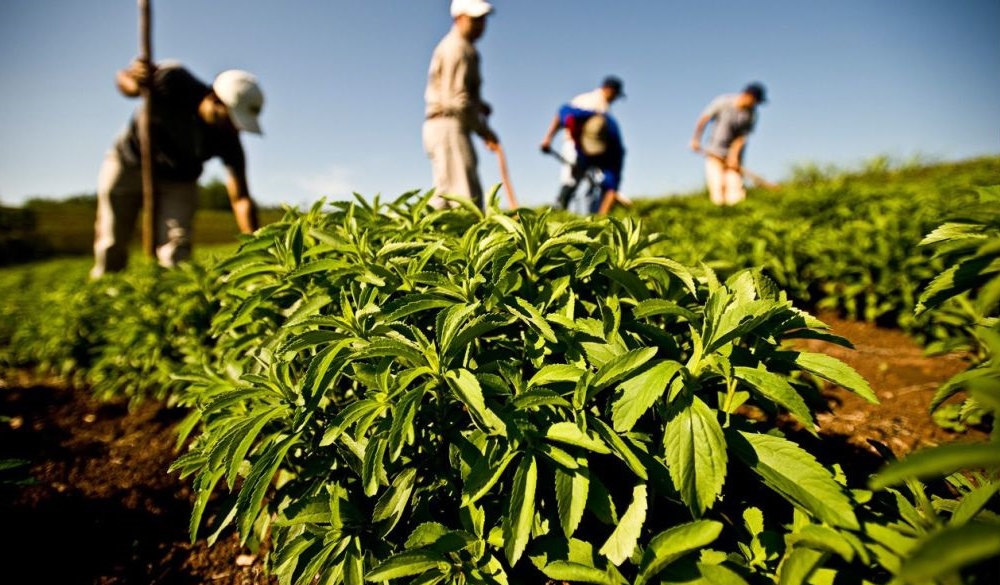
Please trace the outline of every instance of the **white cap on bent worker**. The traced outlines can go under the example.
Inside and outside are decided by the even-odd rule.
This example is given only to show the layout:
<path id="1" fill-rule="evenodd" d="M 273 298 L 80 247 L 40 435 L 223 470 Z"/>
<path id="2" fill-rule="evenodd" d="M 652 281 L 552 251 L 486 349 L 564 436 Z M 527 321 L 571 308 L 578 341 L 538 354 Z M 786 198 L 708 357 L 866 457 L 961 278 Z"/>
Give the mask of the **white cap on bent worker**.
<path id="1" fill-rule="evenodd" d="M 451 15 L 453 18 L 463 14 L 476 18 L 484 16 L 493 12 L 493 6 L 484 0 L 452 0 L 451 7 Z"/>
<path id="2" fill-rule="evenodd" d="M 234 126 L 239 130 L 258 134 L 262 134 L 258 119 L 263 106 L 264 98 L 256 77 L 246 71 L 238 70 L 227 70 L 218 75 L 212 85 L 213 91 L 226 106 Z"/>

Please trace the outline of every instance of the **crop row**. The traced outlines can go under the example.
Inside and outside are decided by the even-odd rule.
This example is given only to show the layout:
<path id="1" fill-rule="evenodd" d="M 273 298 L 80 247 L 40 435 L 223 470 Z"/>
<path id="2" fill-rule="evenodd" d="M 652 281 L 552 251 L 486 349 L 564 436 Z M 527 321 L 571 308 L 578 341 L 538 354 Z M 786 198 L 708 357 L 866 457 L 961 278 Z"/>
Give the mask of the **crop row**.
<path id="1" fill-rule="evenodd" d="M 173 465 L 197 490 L 190 531 L 212 538 L 232 524 L 246 542 L 272 541 L 271 567 L 283 583 L 508 583 L 556 581 L 599 583 L 727 582 L 950 581 L 983 575 L 983 561 L 999 554 L 997 431 L 989 445 L 944 447 L 891 466 L 873 479 L 847 476 L 840 461 L 819 459 L 778 415 L 789 414 L 804 433 L 817 433 L 812 388 L 821 379 L 876 400 L 864 379 L 829 355 L 792 350 L 788 342 L 804 336 L 849 345 L 793 302 L 775 269 L 690 263 L 660 251 L 678 244 L 671 231 L 626 218 L 582 219 L 543 210 L 430 210 L 427 194 L 409 193 L 391 201 L 322 203 L 261 229 L 223 260 L 165 272 L 148 266 L 98 282 L 42 292 L 38 272 L 24 271 L 17 284 L 51 304 L 43 319 L 3 319 L 4 360 L 10 366 L 44 366 L 74 374 L 103 395 L 168 400 L 191 409 L 179 440 L 190 447 Z M 926 258 L 942 266 L 913 297 L 917 312 L 930 315 L 955 302 L 966 308 L 964 344 L 979 350 L 977 366 L 942 389 L 937 401 L 967 391 L 969 411 L 1000 412 L 997 307 L 1000 290 L 1000 192 L 994 188 L 964 202 L 968 212 L 928 233 Z M 212 523 L 202 517 L 211 496 L 221 490 L 232 492 L 231 508 Z M 943 477 L 940 490 L 920 481 Z"/>

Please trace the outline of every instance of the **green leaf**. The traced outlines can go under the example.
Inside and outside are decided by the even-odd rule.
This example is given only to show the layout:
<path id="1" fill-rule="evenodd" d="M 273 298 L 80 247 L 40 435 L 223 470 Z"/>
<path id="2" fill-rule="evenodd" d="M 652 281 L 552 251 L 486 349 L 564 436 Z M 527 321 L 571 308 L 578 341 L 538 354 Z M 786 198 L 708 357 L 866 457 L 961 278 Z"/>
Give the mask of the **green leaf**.
<path id="1" fill-rule="evenodd" d="M 893 462 L 888 465 L 870 480 L 869 485 L 871 489 L 878 490 L 903 483 L 908 479 L 926 479 L 945 476 L 961 470 L 986 469 L 992 470 L 1000 468 L 1000 450 L 994 442 L 983 444 L 947 444 L 923 450 L 912 454 L 904 459 Z"/>
<path id="2" fill-rule="evenodd" d="M 533 305 L 521 297 L 515 297 L 516 304 L 528 314 L 526 315 L 508 305 L 508 309 L 517 317 L 538 331 L 547 342 L 556 343 L 557 339 L 554 331 L 540 311 Z"/>
<path id="3" fill-rule="evenodd" d="M 615 565 L 619 565 L 631 556 L 635 549 L 646 517 L 647 507 L 647 491 L 645 483 L 634 486 L 632 502 L 622 517 L 612 534 L 601 548 L 599 552 L 606 557 Z"/>
<path id="4" fill-rule="evenodd" d="M 697 316 L 694 312 L 680 305 L 675 301 L 663 299 L 648 299 L 638 303 L 633 311 L 634 316 L 639 319 L 662 315 L 670 315 L 679 317 L 688 322 L 697 322 Z"/>
<path id="5" fill-rule="evenodd" d="M 788 302 L 764 300 L 756 300 L 745 302 L 735 302 L 727 306 L 714 324 L 710 337 L 706 337 L 704 354 L 709 355 L 731 341 L 752 332 L 759 326 L 776 315 L 788 309 Z M 711 301 L 725 296 L 717 297 L 713 294 Z M 708 315 L 708 306 L 705 313 Z"/>
<path id="6" fill-rule="evenodd" d="M 811 411 L 803 399 L 784 376 L 764 370 L 740 366 L 734 368 L 735 377 L 749 384 L 752 389 L 769 400 L 785 408 L 796 418 L 805 425 L 806 430 L 814 434 L 816 433 L 816 424 Z"/>
<path id="7" fill-rule="evenodd" d="M 560 395 L 550 390 L 536 389 L 519 394 L 513 401 L 514 407 L 519 410 L 526 410 L 543 406 L 555 406 L 567 409 L 572 409 L 572 404 Z"/>
<path id="8" fill-rule="evenodd" d="M 917 544 L 903 560 L 899 576 L 905 581 L 914 584 L 932 582 L 982 561 L 1000 556 L 1000 526 L 995 523 L 973 523 L 946 527 L 920 540 Z"/>
<path id="9" fill-rule="evenodd" d="M 601 585 L 619 585 L 623 582 L 614 578 L 606 571 L 591 566 L 569 561 L 557 560 L 545 566 L 542 571 L 548 578 L 558 581 L 596 584 Z"/>
<path id="10" fill-rule="evenodd" d="M 555 484 L 560 524 L 566 537 L 571 538 L 582 519 L 586 507 L 589 488 L 589 470 L 582 466 L 572 471 L 565 471 L 559 468 L 555 470 Z"/>
<path id="11" fill-rule="evenodd" d="M 566 364 L 552 364 L 542 367 L 528 382 L 528 387 L 541 386 L 554 383 L 571 382 L 576 382 L 583 375 L 584 371 L 582 368 Z"/>
<path id="12" fill-rule="evenodd" d="M 643 585 L 676 560 L 687 554 L 704 548 L 716 540 L 721 533 L 723 525 L 719 522 L 710 520 L 701 520 L 675 526 L 653 537 L 643 554 L 639 567 L 639 574 L 634 585 Z"/>
<path id="13" fill-rule="evenodd" d="M 823 552 L 808 548 L 793 548 L 783 560 L 779 568 L 778 585 L 802 585 L 808 582 L 810 576 L 817 569 L 828 554 Z"/>
<path id="14" fill-rule="evenodd" d="M 626 377 L 655 356 L 657 351 L 656 347 L 648 347 L 628 351 L 621 355 L 615 356 L 598 370 L 591 384 L 594 390 L 600 390 Z"/>
<path id="15" fill-rule="evenodd" d="M 444 356 L 455 356 L 460 355 L 464 352 L 468 345 L 485 334 L 509 323 L 510 319 L 502 315 L 493 313 L 475 316 L 465 324 L 461 328 L 447 346 L 441 346 L 440 353 Z"/>
<path id="16" fill-rule="evenodd" d="M 663 394 L 671 380 L 683 366 L 678 361 L 660 361 L 647 370 L 621 384 L 622 396 L 612 405 L 612 421 L 616 432 L 629 432 L 638 420 L 656 401 Z"/>
<path id="17" fill-rule="evenodd" d="M 721 492 L 726 476 L 728 457 L 725 437 L 715 412 L 695 395 L 686 401 L 675 403 L 671 417 L 667 422 L 664 435 L 665 455 L 671 478 L 682 499 L 696 517 L 711 507 Z"/>
<path id="18" fill-rule="evenodd" d="M 534 456 L 526 455 L 522 460 L 515 475 L 508 507 L 508 512 L 503 521 L 504 552 L 508 561 L 513 565 L 517 563 L 524 551 L 530 536 L 535 510 L 535 496 L 537 484 L 537 468 Z"/>
<path id="19" fill-rule="evenodd" d="M 595 416 L 588 415 L 587 420 L 589 425 L 597 434 L 610 448 L 638 477 L 644 481 L 648 479 L 648 473 L 646 467 L 633 450 L 625 441 L 621 436 L 599 418 Z"/>
<path id="20" fill-rule="evenodd" d="M 832 526 L 856 530 L 859 526 L 851 500 L 829 471 L 817 462 L 814 457 L 792 442 L 775 436 L 740 431 L 727 433 L 728 443 L 739 458 L 764 480 L 766 484 L 792 503 Z"/>
<path id="21" fill-rule="evenodd" d="M 275 442 L 268 446 L 254 463 L 242 486 L 237 499 L 236 511 L 241 543 L 245 543 L 251 532 L 251 528 L 261 509 L 264 496 L 270 484 L 289 449 L 299 441 L 299 435 L 291 435 L 280 441 Z"/>
<path id="22" fill-rule="evenodd" d="M 509 464 L 517 453 L 513 451 L 506 451 L 496 459 L 493 451 L 489 450 L 486 457 L 481 457 L 471 469 L 463 487 L 462 498 L 462 506 L 468 506 L 476 502 L 490 491 L 503 474 Z"/>
<path id="23" fill-rule="evenodd" d="M 855 371 L 852 367 L 829 355 L 809 352 L 799 352 L 794 362 L 802 369 L 834 384 L 853 392 L 873 404 L 880 404 L 877 396 L 872 390 L 866 380 Z"/>
<path id="24" fill-rule="evenodd" d="M 372 522 L 380 522 L 388 519 L 387 525 L 380 530 L 381 536 L 386 536 L 395 526 L 404 512 L 415 484 L 416 468 L 407 468 L 395 476 L 391 482 L 388 489 L 377 502 L 372 517 Z"/>
<path id="25" fill-rule="evenodd" d="M 600 440 L 590 436 L 583 431 L 573 422 L 564 421 L 550 426 L 546 432 L 545 437 L 551 440 L 580 447 L 601 454 L 608 454 L 612 451 Z"/>
<path id="26" fill-rule="evenodd" d="M 491 410 L 486 406 L 481 387 L 478 381 L 470 371 L 463 369 L 447 371 L 445 377 L 457 397 L 467 408 L 477 426 L 484 431 L 491 434 L 504 435 L 506 431 L 506 427 L 503 421 Z"/>
<path id="27" fill-rule="evenodd" d="M 828 551 L 836 553 L 848 562 L 852 562 L 855 552 L 853 546 L 840 532 L 827 526 L 810 524 L 785 537 L 789 546 L 806 546 L 821 551 Z"/>
<path id="28" fill-rule="evenodd" d="M 446 558 L 433 551 L 425 549 L 418 549 L 405 551 L 392 556 L 364 575 L 365 581 L 379 582 L 406 577 L 412 577 L 433 569 L 447 570 L 448 562 Z"/>
<path id="29" fill-rule="evenodd" d="M 964 495 L 953 513 L 950 521 L 950 525 L 955 526 L 963 524 L 971 520 L 983 510 L 987 504 L 1000 490 L 1000 482 L 994 481 L 985 484 Z"/>

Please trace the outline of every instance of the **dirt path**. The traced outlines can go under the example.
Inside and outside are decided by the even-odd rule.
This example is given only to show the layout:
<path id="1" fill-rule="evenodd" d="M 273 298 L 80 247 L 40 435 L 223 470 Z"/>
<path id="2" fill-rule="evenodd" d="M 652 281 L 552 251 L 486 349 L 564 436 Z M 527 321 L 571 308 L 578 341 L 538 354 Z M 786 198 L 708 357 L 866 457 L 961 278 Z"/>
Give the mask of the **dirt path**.
<path id="1" fill-rule="evenodd" d="M 234 534 L 227 533 L 211 548 L 202 539 L 191 545 L 186 534 L 193 496 L 186 482 L 164 472 L 174 459 L 174 428 L 183 413 L 149 404 L 130 413 L 121 405 L 98 404 L 82 392 L 25 380 L 0 381 L 0 458 L 30 459 L 32 484 L 15 486 L 0 480 L 0 511 L 9 537 L 0 554 L 5 583 L 57 583 L 61 585 L 189 584 L 242 585 L 275 583 L 263 576 L 261 556 L 240 545 Z M 936 426 L 926 408 L 939 383 L 966 368 L 964 361 L 954 357 L 928 358 L 902 333 L 820 315 L 835 332 L 853 341 L 856 351 L 809 341 L 807 349 L 829 353 L 852 365 L 871 385 L 883 403 L 875 406 L 839 389 L 828 388 L 823 395 L 831 410 L 818 416 L 824 441 L 849 444 L 860 452 L 874 452 L 865 439 L 881 441 L 899 455 L 919 447 L 957 440 L 979 440 L 983 433 L 956 435 Z M 9 470 L 0 479 L 10 480 Z"/>

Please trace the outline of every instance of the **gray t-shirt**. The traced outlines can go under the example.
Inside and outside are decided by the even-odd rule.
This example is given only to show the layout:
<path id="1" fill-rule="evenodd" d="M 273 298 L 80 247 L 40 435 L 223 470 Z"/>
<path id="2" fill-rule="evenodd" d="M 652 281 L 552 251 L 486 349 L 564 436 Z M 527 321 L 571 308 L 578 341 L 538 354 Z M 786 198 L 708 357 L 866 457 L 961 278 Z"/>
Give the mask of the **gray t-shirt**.
<path id="1" fill-rule="evenodd" d="M 174 62 L 159 64 L 154 74 L 151 87 L 153 109 L 150 121 L 150 132 L 153 149 L 154 175 L 157 180 L 196 181 L 202 173 L 204 162 L 216 156 L 220 157 L 226 166 L 238 173 L 245 171 L 245 156 L 238 134 L 209 126 L 197 115 L 198 106 L 204 97 L 211 91 L 211 87 L 196 78 L 186 69 Z M 141 159 L 136 118 L 134 115 L 127 128 L 116 140 L 115 147 L 123 164 L 135 167 L 140 166 Z"/>
<path id="2" fill-rule="evenodd" d="M 708 117 L 714 124 L 708 144 L 705 148 L 705 152 L 724 158 L 728 155 L 730 146 L 736 138 L 747 135 L 753 130 L 756 120 L 756 108 L 750 109 L 743 109 L 736 106 L 736 100 L 739 94 L 728 94 L 715 98 L 702 113 L 702 117 Z"/>

